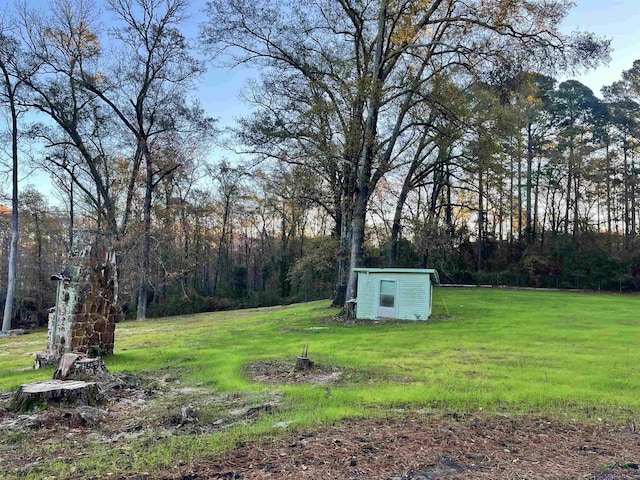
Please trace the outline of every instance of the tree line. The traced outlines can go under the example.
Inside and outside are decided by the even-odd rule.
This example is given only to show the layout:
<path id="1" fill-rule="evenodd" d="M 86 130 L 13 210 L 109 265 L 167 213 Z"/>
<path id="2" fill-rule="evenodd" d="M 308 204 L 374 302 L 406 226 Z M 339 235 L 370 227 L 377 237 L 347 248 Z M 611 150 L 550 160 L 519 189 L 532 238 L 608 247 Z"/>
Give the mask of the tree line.
<path id="1" fill-rule="evenodd" d="M 558 27 L 572 5 L 570 1 L 456 0 L 209 1 L 197 34 L 188 37 L 190 4 L 185 0 L 108 0 L 98 6 L 84 0 L 58 0 L 42 10 L 18 5 L 2 17 L 0 44 L 3 106 L 8 114 L 13 178 L 12 207 L 3 213 L 2 287 L 11 316 L 42 324 L 54 293 L 48 274 L 63 266 L 73 228 L 96 228 L 117 237 L 121 304 L 136 318 L 332 297 L 338 306 L 355 296 L 355 266 L 436 267 L 445 281 L 610 289 L 636 289 L 637 167 L 638 63 L 602 92 L 602 100 L 576 80 L 557 81 L 554 77 L 607 61 L 609 43 L 588 33 L 563 34 Z M 252 112 L 223 132 L 198 101 L 198 82 L 206 68 L 226 68 L 246 64 L 256 75 L 242 94 Z M 29 189 L 18 191 L 18 164 L 49 173 L 59 201 Z M 211 152 L 225 149 L 227 160 L 211 161 Z"/>

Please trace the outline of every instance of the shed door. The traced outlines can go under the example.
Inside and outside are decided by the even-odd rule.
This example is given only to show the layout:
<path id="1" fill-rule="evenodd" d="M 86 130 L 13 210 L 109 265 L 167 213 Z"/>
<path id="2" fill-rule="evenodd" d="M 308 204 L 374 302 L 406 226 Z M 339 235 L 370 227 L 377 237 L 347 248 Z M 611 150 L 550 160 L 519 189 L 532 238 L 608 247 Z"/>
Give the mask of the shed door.
<path id="1" fill-rule="evenodd" d="M 396 284 L 396 280 L 380 280 L 379 291 L 378 314 L 378 318 L 396 318 L 396 311 L 397 299 Z"/>

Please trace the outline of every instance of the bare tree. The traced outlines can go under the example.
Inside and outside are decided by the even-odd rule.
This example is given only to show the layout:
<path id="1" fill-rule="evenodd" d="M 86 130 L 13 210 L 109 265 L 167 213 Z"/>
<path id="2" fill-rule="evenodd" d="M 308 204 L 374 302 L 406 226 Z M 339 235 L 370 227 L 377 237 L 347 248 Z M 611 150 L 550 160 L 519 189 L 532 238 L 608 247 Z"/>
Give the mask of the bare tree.
<path id="1" fill-rule="evenodd" d="M 18 186 L 19 172 L 19 133 L 18 118 L 20 113 L 20 106 L 19 93 L 24 85 L 22 78 L 31 74 L 29 70 L 25 69 L 22 46 L 7 26 L 12 22 L 7 18 L 1 18 L 0 23 L 0 71 L 2 86 L 0 93 L 0 99 L 7 108 L 9 112 L 11 144 L 12 197 L 12 219 L 7 289 L 2 326 L 2 333 L 6 334 L 11 328 L 11 321 L 13 313 L 13 304 L 16 286 L 18 255 L 19 229 L 19 190 Z"/>

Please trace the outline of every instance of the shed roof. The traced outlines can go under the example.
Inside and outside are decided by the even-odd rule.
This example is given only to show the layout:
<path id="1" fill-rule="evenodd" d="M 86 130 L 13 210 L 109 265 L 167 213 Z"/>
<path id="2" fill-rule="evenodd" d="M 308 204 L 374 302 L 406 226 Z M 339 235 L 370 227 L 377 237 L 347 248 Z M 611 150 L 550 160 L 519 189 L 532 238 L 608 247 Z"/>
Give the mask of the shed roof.
<path id="1" fill-rule="evenodd" d="M 363 267 L 359 268 L 354 268 L 354 272 L 371 273 L 387 273 L 394 274 L 392 273 L 413 274 L 429 274 L 438 285 L 440 283 L 439 276 L 437 270 L 433 269 L 400 268 L 366 268 Z"/>

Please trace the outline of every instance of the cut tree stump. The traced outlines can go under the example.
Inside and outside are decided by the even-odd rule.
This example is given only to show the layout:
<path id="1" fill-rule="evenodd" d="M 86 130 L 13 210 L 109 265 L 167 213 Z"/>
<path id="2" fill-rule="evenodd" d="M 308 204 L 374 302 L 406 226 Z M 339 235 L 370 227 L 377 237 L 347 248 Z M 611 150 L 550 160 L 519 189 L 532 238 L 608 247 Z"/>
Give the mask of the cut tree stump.
<path id="1" fill-rule="evenodd" d="M 54 374 L 53 379 L 66 380 L 70 379 L 75 380 L 91 380 L 102 377 L 108 372 L 104 363 L 101 357 L 87 358 L 81 354 L 67 353 L 62 356 L 57 369 Z"/>
<path id="2" fill-rule="evenodd" d="M 101 357 L 95 357 L 91 358 L 81 358 L 74 363 L 73 368 L 69 374 L 69 378 L 84 380 L 85 379 L 93 379 L 102 377 L 106 375 L 108 371 Z"/>
<path id="3" fill-rule="evenodd" d="M 296 357 L 295 370 L 298 371 L 303 371 L 312 370 L 314 367 L 314 362 L 310 359 L 308 357 L 298 356 Z"/>
<path id="4" fill-rule="evenodd" d="M 301 355 L 296 357 L 296 361 L 294 369 L 296 371 L 303 371 L 312 370 L 314 367 L 314 363 L 308 356 L 308 343 L 303 349 Z"/>
<path id="5" fill-rule="evenodd" d="M 80 357 L 78 354 L 70 353 L 65 353 L 61 358 L 58 366 L 55 372 L 54 371 L 53 379 L 66 380 L 69 374 L 75 363 Z"/>
<path id="6" fill-rule="evenodd" d="M 28 411 L 35 407 L 43 407 L 51 404 L 58 405 L 88 405 L 93 406 L 102 402 L 103 396 L 96 382 L 52 380 L 50 381 L 38 382 L 22 385 L 13 397 L 11 404 L 11 409 L 15 411 L 19 411 L 23 412 Z"/>

